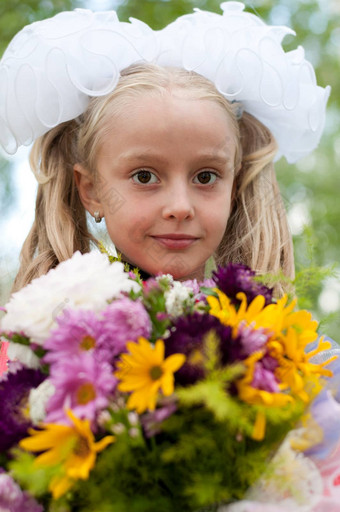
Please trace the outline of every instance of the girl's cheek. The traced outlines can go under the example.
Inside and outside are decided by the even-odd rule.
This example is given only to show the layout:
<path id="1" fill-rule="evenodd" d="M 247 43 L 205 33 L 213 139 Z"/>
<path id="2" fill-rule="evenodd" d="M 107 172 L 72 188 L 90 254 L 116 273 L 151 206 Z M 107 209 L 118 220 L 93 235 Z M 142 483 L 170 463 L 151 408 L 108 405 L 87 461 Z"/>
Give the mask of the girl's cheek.
<path id="1" fill-rule="evenodd" d="M 147 219 L 142 216 L 130 217 L 123 214 L 119 219 L 120 220 L 115 221 L 114 225 L 111 230 L 109 225 L 108 227 L 110 237 L 115 243 L 115 239 L 121 243 L 128 244 L 136 244 L 140 243 L 144 240 L 148 227 Z"/>

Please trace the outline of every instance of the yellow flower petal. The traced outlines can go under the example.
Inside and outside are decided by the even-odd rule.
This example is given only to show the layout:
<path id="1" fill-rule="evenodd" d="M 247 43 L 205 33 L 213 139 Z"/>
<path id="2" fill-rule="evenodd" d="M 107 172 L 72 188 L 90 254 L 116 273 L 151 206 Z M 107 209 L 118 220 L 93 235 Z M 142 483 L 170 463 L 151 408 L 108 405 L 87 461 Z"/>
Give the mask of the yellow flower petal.
<path id="1" fill-rule="evenodd" d="M 163 340 L 160 340 L 160 339 L 156 341 L 154 351 L 155 351 L 155 355 L 157 355 L 157 363 L 160 364 L 163 362 L 164 358 L 165 348 Z"/>
<path id="2" fill-rule="evenodd" d="M 266 419 L 265 415 L 261 412 L 257 412 L 256 418 L 252 435 L 252 439 L 260 441 L 263 440 L 265 435 Z"/>
<path id="3" fill-rule="evenodd" d="M 163 366 L 166 372 L 176 372 L 184 363 L 187 357 L 183 354 L 174 354 L 170 356 L 164 361 Z"/>
<path id="4" fill-rule="evenodd" d="M 69 443 L 59 445 L 55 445 L 41 454 L 36 457 L 34 463 L 37 466 L 44 466 L 48 467 L 57 465 L 61 463 L 63 459 L 71 454 L 73 446 L 76 441 L 75 436 L 73 439 L 71 438 Z M 33 451 L 32 449 L 28 451 Z"/>
<path id="5" fill-rule="evenodd" d="M 150 378 L 149 373 L 146 373 L 146 374 L 138 376 L 139 375 L 133 376 L 129 376 L 128 380 L 121 381 L 118 385 L 118 389 L 121 391 L 126 392 L 133 391 L 142 387 L 146 387 L 149 383 L 150 382 Z M 122 378 L 119 374 L 115 373 L 118 378 Z"/>
<path id="6" fill-rule="evenodd" d="M 129 355 L 125 355 L 126 360 L 130 362 L 136 361 L 136 363 L 141 363 L 139 364 L 145 363 L 148 359 L 146 352 L 150 345 L 149 341 L 143 338 L 139 338 L 139 343 L 133 342 L 129 342 L 126 346 L 130 353 Z"/>
<path id="7" fill-rule="evenodd" d="M 165 396 L 170 396 L 174 391 L 174 378 L 173 374 L 169 373 L 167 373 L 162 377 L 161 388 L 164 395 Z"/>
<path id="8" fill-rule="evenodd" d="M 72 425 L 62 425 L 48 424 L 42 425 L 43 430 L 39 431 L 31 430 L 32 436 L 21 441 L 20 446 L 26 450 L 36 452 L 44 452 L 35 459 L 35 466 L 47 466 L 59 468 L 59 473 L 50 482 L 50 489 L 54 497 L 58 498 L 68 490 L 78 478 L 87 479 L 90 471 L 94 464 L 97 453 L 103 449 L 114 440 L 114 436 L 109 436 L 96 443 L 88 420 L 80 420 L 70 411 L 66 412 L 72 422 Z"/>
<path id="9" fill-rule="evenodd" d="M 55 476 L 51 481 L 50 486 L 49 488 L 52 493 L 53 498 L 56 499 L 60 498 L 63 495 L 71 488 L 74 482 L 72 480 L 65 476 L 61 477 L 59 476 Z"/>
<path id="10" fill-rule="evenodd" d="M 123 356 L 117 366 L 119 369 L 114 375 L 119 379 L 118 390 L 125 392 L 132 392 L 127 402 L 128 409 L 136 409 L 139 414 L 148 409 L 153 411 L 156 407 L 157 397 L 161 387 L 166 396 L 173 393 L 174 389 L 173 379 L 173 373 L 178 370 L 185 360 L 184 354 L 174 354 L 164 359 L 165 346 L 163 340 L 157 340 L 154 346 L 144 338 L 139 338 L 138 342 L 133 344 L 129 343 L 126 345 L 130 350 L 130 354 Z"/>
<path id="11" fill-rule="evenodd" d="M 115 440 L 116 439 L 115 436 L 108 435 L 97 442 L 96 442 L 94 446 L 94 450 L 97 452 L 99 452 L 105 449 L 108 445 L 113 443 Z"/>
<path id="12" fill-rule="evenodd" d="M 30 428 L 28 432 L 31 436 L 23 439 L 19 442 L 20 447 L 25 450 L 34 452 L 37 451 L 42 451 L 58 445 L 62 444 L 69 439 L 70 434 L 70 430 L 68 426 L 64 425 L 52 425 L 58 428 L 50 428 L 49 431 L 37 431 Z"/>

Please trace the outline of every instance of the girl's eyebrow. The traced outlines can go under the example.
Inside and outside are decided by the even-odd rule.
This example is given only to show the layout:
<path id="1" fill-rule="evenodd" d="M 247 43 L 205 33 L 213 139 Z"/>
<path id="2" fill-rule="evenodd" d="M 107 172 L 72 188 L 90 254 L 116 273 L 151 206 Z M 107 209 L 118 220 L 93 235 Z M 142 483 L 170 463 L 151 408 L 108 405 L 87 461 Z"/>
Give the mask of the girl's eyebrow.
<path id="1" fill-rule="evenodd" d="M 153 152 L 153 149 L 150 149 L 150 151 L 139 152 L 137 151 L 129 151 L 125 153 L 121 153 L 119 156 L 119 159 L 130 161 L 143 161 L 153 159 L 153 160 L 157 160 L 161 163 L 165 163 L 166 159 L 161 155 Z"/>
<path id="2" fill-rule="evenodd" d="M 160 154 L 153 152 L 152 148 L 150 151 L 142 152 L 133 151 L 119 154 L 119 159 L 127 161 L 146 161 L 151 160 L 157 161 L 161 163 L 166 163 L 167 159 Z M 196 162 L 205 162 L 218 163 L 223 165 L 228 163 L 232 160 L 229 153 L 215 152 L 210 153 L 198 153 L 195 157 Z"/>

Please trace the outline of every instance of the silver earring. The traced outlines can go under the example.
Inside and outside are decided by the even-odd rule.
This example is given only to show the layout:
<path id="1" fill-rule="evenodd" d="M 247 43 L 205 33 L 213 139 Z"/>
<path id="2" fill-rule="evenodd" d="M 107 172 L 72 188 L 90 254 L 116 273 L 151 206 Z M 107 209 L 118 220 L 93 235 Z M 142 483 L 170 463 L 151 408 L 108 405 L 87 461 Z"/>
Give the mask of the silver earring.
<path id="1" fill-rule="evenodd" d="M 100 213 L 99 211 L 95 211 L 93 215 L 94 219 L 96 223 L 100 223 L 102 219 L 101 215 L 100 217 Z"/>

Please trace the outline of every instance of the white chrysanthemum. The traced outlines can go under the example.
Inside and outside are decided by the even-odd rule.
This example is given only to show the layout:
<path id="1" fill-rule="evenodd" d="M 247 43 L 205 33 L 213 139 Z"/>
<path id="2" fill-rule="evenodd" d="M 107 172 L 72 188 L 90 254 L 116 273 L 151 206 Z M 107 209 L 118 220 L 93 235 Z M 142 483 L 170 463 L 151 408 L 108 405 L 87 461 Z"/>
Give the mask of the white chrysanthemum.
<path id="1" fill-rule="evenodd" d="M 61 313 L 64 308 L 100 310 L 107 304 L 107 300 L 117 296 L 123 291 L 127 292 L 132 289 L 136 291 L 140 288 L 138 284 L 130 279 L 124 271 L 124 265 L 119 262 L 110 263 L 106 255 L 96 252 L 83 254 L 76 252 L 71 259 L 61 263 L 54 269 L 50 270 L 47 274 L 36 279 L 23 289 L 13 294 L 10 300 L 5 307 L 7 313 L 1 321 L 1 330 L 8 332 L 22 332 L 34 342 L 42 344 L 47 337 L 51 328 L 55 325 L 55 318 Z"/>
<path id="2" fill-rule="evenodd" d="M 44 421 L 46 414 L 46 405 L 49 399 L 55 392 L 55 388 L 48 378 L 36 388 L 31 390 L 29 396 L 29 412 L 31 420 L 34 425 L 38 425 L 40 422 Z"/>
<path id="3" fill-rule="evenodd" d="M 174 281 L 172 287 L 169 291 L 165 292 L 165 304 L 167 313 L 174 317 L 180 316 L 184 311 L 188 303 L 192 297 L 192 291 L 189 287 L 185 286 L 179 281 Z"/>

